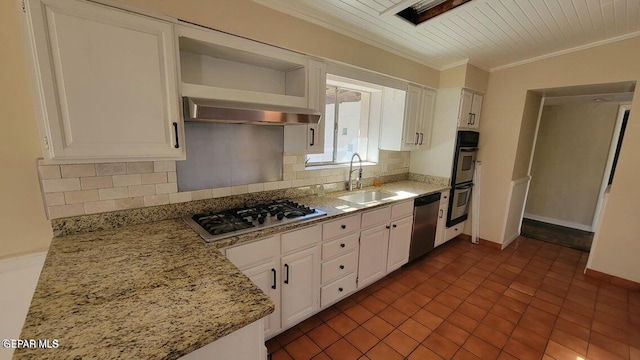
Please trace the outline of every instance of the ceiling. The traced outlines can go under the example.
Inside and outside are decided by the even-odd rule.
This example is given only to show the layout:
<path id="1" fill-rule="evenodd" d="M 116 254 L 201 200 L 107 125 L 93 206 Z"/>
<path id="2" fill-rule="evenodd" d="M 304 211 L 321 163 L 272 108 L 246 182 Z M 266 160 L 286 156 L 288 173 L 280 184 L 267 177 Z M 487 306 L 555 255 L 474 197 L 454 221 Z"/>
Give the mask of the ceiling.
<path id="1" fill-rule="evenodd" d="M 640 0 L 474 0 L 416 26 L 394 15 L 399 11 L 419 1 L 417 0 L 253 0 L 263 5 L 333 30 L 440 70 L 468 62 L 486 70 L 492 70 L 533 59 L 605 42 L 640 35 Z"/>

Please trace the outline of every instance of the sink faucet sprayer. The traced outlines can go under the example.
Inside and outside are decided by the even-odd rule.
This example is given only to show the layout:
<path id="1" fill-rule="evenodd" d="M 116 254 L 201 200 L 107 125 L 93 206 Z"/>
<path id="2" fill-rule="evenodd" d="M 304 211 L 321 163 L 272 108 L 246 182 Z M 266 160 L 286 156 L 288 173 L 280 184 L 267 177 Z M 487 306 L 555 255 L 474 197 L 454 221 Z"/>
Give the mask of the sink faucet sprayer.
<path id="1" fill-rule="evenodd" d="M 357 180 L 356 181 L 356 187 L 359 189 L 363 188 L 362 187 L 362 161 L 360 156 L 358 153 L 354 153 L 351 159 L 350 166 L 349 175 L 348 190 L 351 191 L 353 190 L 353 186 L 352 177 L 353 172 L 357 170 L 359 171 Z M 357 156 L 359 160 L 359 169 L 353 170 L 353 164 L 354 158 Z"/>

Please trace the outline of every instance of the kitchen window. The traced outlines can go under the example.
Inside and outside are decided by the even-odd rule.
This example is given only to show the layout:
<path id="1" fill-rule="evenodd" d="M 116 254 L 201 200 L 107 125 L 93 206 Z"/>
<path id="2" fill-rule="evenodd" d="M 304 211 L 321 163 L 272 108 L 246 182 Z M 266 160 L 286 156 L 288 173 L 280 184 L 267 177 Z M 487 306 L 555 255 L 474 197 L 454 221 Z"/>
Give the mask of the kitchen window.
<path id="1" fill-rule="evenodd" d="M 378 137 L 376 133 L 378 128 L 380 116 L 379 112 L 381 99 L 380 90 L 373 84 L 366 84 L 374 87 L 363 86 L 361 82 L 355 80 L 349 83 L 348 79 L 342 78 L 338 81 L 336 76 L 328 75 L 327 79 L 325 116 L 324 121 L 324 153 L 307 155 L 307 165 L 324 165 L 349 163 L 354 153 L 358 153 L 364 161 L 374 162 L 378 161 L 377 150 Z"/>

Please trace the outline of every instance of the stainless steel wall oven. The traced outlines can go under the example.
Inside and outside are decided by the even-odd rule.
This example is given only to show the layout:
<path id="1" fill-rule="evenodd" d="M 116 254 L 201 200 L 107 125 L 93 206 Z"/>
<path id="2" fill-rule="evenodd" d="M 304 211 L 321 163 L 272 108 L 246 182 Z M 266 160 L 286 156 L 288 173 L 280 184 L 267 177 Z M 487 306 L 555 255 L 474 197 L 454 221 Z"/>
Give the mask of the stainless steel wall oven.
<path id="1" fill-rule="evenodd" d="M 479 133 L 475 131 L 458 131 L 457 135 L 455 151 L 453 163 L 452 180 L 451 178 L 452 187 L 449 199 L 449 211 L 447 217 L 447 228 L 466 220 L 473 186 L 473 176 L 475 168 L 475 163 L 478 147 Z"/>

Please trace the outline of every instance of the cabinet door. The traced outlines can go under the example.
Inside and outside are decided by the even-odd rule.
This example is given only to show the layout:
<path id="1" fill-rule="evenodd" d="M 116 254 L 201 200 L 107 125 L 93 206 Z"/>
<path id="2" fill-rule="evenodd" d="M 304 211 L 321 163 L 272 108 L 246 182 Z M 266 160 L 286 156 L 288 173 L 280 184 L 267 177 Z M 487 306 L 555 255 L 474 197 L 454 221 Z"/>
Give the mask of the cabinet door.
<path id="1" fill-rule="evenodd" d="M 282 327 L 286 328 L 291 326 L 315 313 L 319 308 L 320 272 L 320 261 L 319 246 L 300 251 L 284 257 L 281 259 L 282 265 L 281 272 L 282 270 Z"/>
<path id="2" fill-rule="evenodd" d="M 319 111 L 322 115 L 318 124 L 308 124 L 307 154 L 322 154 L 324 151 L 324 134 L 325 120 L 326 98 L 326 65 L 322 62 L 310 58 L 308 70 L 308 105 L 310 109 Z"/>
<path id="3" fill-rule="evenodd" d="M 244 270 L 243 273 L 248 277 L 266 294 L 271 298 L 275 305 L 275 311 L 265 318 L 264 325 L 265 337 L 269 337 L 273 334 L 277 333 L 280 329 L 280 315 L 281 310 L 280 305 L 280 287 L 282 284 L 280 274 L 278 274 L 279 262 L 275 258 L 266 263 Z"/>
<path id="4" fill-rule="evenodd" d="M 387 273 L 392 271 L 407 263 L 409 256 L 413 219 L 414 218 L 411 216 L 392 222 L 391 225 L 389 240 L 389 245 L 387 265 Z"/>
<path id="5" fill-rule="evenodd" d="M 382 108 L 379 143 L 379 148 L 383 150 L 391 150 L 398 151 L 402 150 L 403 134 L 403 123 L 405 116 L 407 92 L 402 90 L 385 87 L 382 92 Z"/>
<path id="6" fill-rule="evenodd" d="M 471 108 L 471 112 L 472 116 L 470 121 L 469 128 L 478 130 L 477 129 L 479 128 L 479 124 L 481 112 L 483 97 L 483 96 L 478 94 L 474 94 L 473 96 L 473 100 Z"/>
<path id="7" fill-rule="evenodd" d="M 360 251 L 358 267 L 358 288 L 361 288 L 381 278 L 386 274 L 389 231 L 386 225 L 381 225 L 361 232 L 360 243 Z"/>
<path id="8" fill-rule="evenodd" d="M 436 232 L 434 246 L 438 246 L 445 242 L 444 234 L 445 234 L 446 223 L 446 219 L 448 207 L 448 203 L 441 203 L 439 207 L 437 223 L 436 228 Z"/>
<path id="9" fill-rule="evenodd" d="M 40 121 L 44 152 L 47 158 L 53 162 L 150 159 L 184 159 L 182 128 L 176 72 L 177 65 L 174 33 L 172 24 L 166 22 L 92 3 L 69 0 L 27 0 L 28 26 L 37 78 L 38 93 L 41 106 Z"/>
<path id="10" fill-rule="evenodd" d="M 419 123 L 421 122 L 422 108 L 421 104 L 422 100 L 422 88 L 410 84 L 408 87 L 404 120 L 403 127 L 403 135 L 402 150 L 409 150 L 416 149 L 420 141 L 420 134 Z"/>
<path id="11" fill-rule="evenodd" d="M 460 105 L 458 119 L 458 128 L 468 128 L 471 126 L 472 112 L 473 96 L 474 94 L 466 90 L 462 90 L 460 102 Z"/>
<path id="12" fill-rule="evenodd" d="M 422 150 L 430 148 L 432 131 L 435 108 L 436 95 L 436 91 L 428 89 L 422 89 L 421 100 L 421 109 L 418 126 L 419 139 L 418 142 L 418 148 Z"/>

